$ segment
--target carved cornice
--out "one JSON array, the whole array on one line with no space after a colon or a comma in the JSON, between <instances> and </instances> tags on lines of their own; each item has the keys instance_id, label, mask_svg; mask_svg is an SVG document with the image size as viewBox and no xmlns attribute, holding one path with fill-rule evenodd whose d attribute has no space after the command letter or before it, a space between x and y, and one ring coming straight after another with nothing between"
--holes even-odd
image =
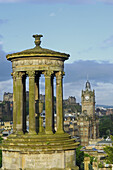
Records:
<instances>
[{"instance_id":1,"label":"carved cornice","mask_svg":"<svg viewBox=\"0 0 113 170\"><path fill-rule=\"evenodd\" d=\"M22 67L31 65L32 67L32 65L34 66L38 65L37 66L39 65L40 67L42 65L43 66L44 65L56 67L64 67L64 62L60 60L56 60L44 59L37 59L39 60L35 59L30 59L32 60L23 60L13 61L13 68L20 66L24 66Z\"/></svg>"}]
</instances>

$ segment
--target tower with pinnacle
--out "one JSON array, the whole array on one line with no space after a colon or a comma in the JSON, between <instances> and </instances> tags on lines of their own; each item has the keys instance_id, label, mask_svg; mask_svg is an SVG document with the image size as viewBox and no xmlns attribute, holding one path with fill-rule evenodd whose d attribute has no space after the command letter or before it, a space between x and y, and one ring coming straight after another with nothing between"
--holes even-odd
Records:
<instances>
[{"instance_id":1,"label":"tower with pinnacle","mask_svg":"<svg viewBox=\"0 0 113 170\"><path fill-rule=\"evenodd\" d=\"M82 90L81 102L82 104L82 113L86 112L88 116L93 117L95 113L95 91L93 90L92 92L90 82L87 80L85 87L85 91Z\"/></svg>"},{"instance_id":2,"label":"tower with pinnacle","mask_svg":"<svg viewBox=\"0 0 113 170\"><path fill-rule=\"evenodd\" d=\"M99 124L98 119L95 113L95 93L94 89L92 92L91 87L91 85L89 81L87 79L85 86L85 90L82 90L81 100L82 108L82 112L79 116L78 119L78 123L80 138L82 147L83 146L85 146L89 144L89 141L94 139L95 141L98 138L99 134L98 128Z\"/></svg>"}]
</instances>

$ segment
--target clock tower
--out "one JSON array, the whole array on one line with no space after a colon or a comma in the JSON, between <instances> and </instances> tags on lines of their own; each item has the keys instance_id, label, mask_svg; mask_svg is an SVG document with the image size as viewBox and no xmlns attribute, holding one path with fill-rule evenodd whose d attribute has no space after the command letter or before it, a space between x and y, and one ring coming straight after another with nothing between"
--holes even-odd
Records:
<instances>
[{"instance_id":1,"label":"clock tower","mask_svg":"<svg viewBox=\"0 0 113 170\"><path fill-rule=\"evenodd\" d=\"M92 92L91 87L91 86L89 81L87 81L85 86L85 90L82 90L81 100L82 108L82 112L78 117L78 121L77 121L79 133L81 145L83 146L87 146L89 144L90 140L93 141L91 140L96 140L99 136L99 121L96 114L95 113L95 91L93 90Z\"/></svg>"},{"instance_id":2,"label":"clock tower","mask_svg":"<svg viewBox=\"0 0 113 170\"><path fill-rule=\"evenodd\" d=\"M95 113L95 91L93 91L95 90L91 91L91 86L89 81L87 81L86 84L85 91L82 90L81 102L82 104L82 113L85 113L83 112L87 113L88 116L93 117L94 117Z\"/></svg>"}]
</instances>

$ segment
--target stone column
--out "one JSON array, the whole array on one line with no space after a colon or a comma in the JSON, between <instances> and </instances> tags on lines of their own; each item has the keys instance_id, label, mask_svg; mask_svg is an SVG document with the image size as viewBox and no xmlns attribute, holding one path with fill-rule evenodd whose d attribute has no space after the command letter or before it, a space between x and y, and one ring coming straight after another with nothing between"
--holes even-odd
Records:
<instances>
[{"instance_id":1,"label":"stone column","mask_svg":"<svg viewBox=\"0 0 113 170\"><path fill-rule=\"evenodd\" d=\"M35 127L35 71L28 71L27 73L29 77L29 134L36 134Z\"/></svg>"},{"instance_id":2,"label":"stone column","mask_svg":"<svg viewBox=\"0 0 113 170\"><path fill-rule=\"evenodd\" d=\"M25 133L27 131L26 128L26 75L23 76L23 82L22 80L23 84L23 132Z\"/></svg>"},{"instance_id":3,"label":"stone column","mask_svg":"<svg viewBox=\"0 0 113 170\"><path fill-rule=\"evenodd\" d=\"M23 72L17 72L16 75L16 99L17 103L16 101L17 111L17 134L22 134L23 132L23 125L22 127L23 121L23 87L22 78L25 73Z\"/></svg>"},{"instance_id":4,"label":"stone column","mask_svg":"<svg viewBox=\"0 0 113 170\"><path fill-rule=\"evenodd\" d=\"M84 160L84 170L89 170L90 158L91 157L85 157Z\"/></svg>"},{"instance_id":5,"label":"stone column","mask_svg":"<svg viewBox=\"0 0 113 170\"><path fill-rule=\"evenodd\" d=\"M35 77L35 100L39 100L39 82L40 74L37 73Z\"/></svg>"},{"instance_id":6,"label":"stone column","mask_svg":"<svg viewBox=\"0 0 113 170\"><path fill-rule=\"evenodd\" d=\"M39 82L40 74L36 73L35 80L35 106L36 120L36 131L38 134L39 130Z\"/></svg>"},{"instance_id":7,"label":"stone column","mask_svg":"<svg viewBox=\"0 0 113 170\"><path fill-rule=\"evenodd\" d=\"M15 71L13 74L12 72L13 80L13 133L17 132L16 131L17 115L16 102L16 76Z\"/></svg>"},{"instance_id":8,"label":"stone column","mask_svg":"<svg viewBox=\"0 0 113 170\"><path fill-rule=\"evenodd\" d=\"M57 130L56 134L59 133L57 134L61 133L64 133L64 129L63 122L64 122L63 117L63 94L62 81L63 75L64 73L60 71L61 72L57 72L56 75L56 108L57 122Z\"/></svg>"},{"instance_id":9,"label":"stone column","mask_svg":"<svg viewBox=\"0 0 113 170\"><path fill-rule=\"evenodd\" d=\"M54 76L53 74L51 78L51 82L52 96L52 130L55 134L55 130L54 117Z\"/></svg>"},{"instance_id":10,"label":"stone column","mask_svg":"<svg viewBox=\"0 0 113 170\"><path fill-rule=\"evenodd\" d=\"M51 81L51 77L53 73L53 71L46 71L44 72L45 78L45 108L46 122L46 128L45 130L46 134L53 134L53 128L52 130L53 124L52 115L53 117L52 113L53 114L52 110L53 112L52 106L53 108L52 99L53 99L52 96L52 88Z\"/></svg>"}]
</instances>

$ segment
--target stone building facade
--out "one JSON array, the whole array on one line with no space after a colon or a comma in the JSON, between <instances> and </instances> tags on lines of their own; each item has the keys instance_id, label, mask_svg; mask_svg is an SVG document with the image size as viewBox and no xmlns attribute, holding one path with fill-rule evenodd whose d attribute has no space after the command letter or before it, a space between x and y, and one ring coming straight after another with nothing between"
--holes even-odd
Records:
<instances>
[{"instance_id":1,"label":"stone building facade","mask_svg":"<svg viewBox=\"0 0 113 170\"><path fill-rule=\"evenodd\" d=\"M0 120L3 121L11 121L13 117L13 102L7 101L3 101L0 105Z\"/></svg>"},{"instance_id":2,"label":"stone building facade","mask_svg":"<svg viewBox=\"0 0 113 170\"><path fill-rule=\"evenodd\" d=\"M71 135L71 137L73 137L78 136L78 132L77 121L76 117L71 115L72 116L68 115L70 116L65 116L64 119L64 131Z\"/></svg>"},{"instance_id":3,"label":"stone building facade","mask_svg":"<svg viewBox=\"0 0 113 170\"><path fill-rule=\"evenodd\" d=\"M3 101L6 101L13 102L13 93L8 93L10 92L6 93L8 92L4 92L3 99Z\"/></svg>"}]
</instances>

